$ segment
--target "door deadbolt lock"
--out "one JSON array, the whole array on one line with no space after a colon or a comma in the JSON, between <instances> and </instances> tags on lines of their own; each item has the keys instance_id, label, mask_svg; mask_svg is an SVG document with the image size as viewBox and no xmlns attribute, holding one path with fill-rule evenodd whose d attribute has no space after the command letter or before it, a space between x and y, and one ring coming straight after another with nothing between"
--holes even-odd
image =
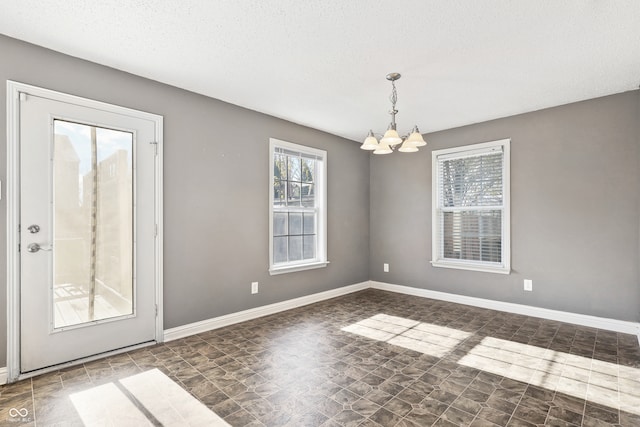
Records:
<instances>
[{"instance_id":1,"label":"door deadbolt lock","mask_svg":"<svg viewBox=\"0 0 640 427\"><path fill-rule=\"evenodd\" d=\"M39 232L40 231L40 227L38 225L34 224L32 225L31 225L27 228L30 232L30 233L34 234Z\"/></svg>"}]
</instances>

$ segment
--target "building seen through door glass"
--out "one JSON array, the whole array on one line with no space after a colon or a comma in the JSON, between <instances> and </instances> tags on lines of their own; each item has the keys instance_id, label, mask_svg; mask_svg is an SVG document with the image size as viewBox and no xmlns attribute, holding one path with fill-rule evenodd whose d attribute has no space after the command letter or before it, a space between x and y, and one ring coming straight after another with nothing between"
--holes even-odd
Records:
<instances>
[{"instance_id":1,"label":"building seen through door glass","mask_svg":"<svg viewBox=\"0 0 640 427\"><path fill-rule=\"evenodd\" d=\"M53 172L54 176L53 201L54 221L53 242L53 312L54 328L60 328L133 314L134 300L133 265L133 133L60 120L54 120Z\"/></svg>"}]
</instances>

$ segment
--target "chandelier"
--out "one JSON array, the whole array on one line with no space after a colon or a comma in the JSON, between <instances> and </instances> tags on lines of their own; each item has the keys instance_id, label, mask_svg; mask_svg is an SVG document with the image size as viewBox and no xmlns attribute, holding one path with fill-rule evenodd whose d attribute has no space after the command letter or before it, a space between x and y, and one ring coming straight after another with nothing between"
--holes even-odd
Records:
<instances>
[{"instance_id":1,"label":"chandelier","mask_svg":"<svg viewBox=\"0 0 640 427\"><path fill-rule=\"evenodd\" d=\"M397 150L401 152L417 152L418 148L427 144L424 140L417 126L414 126L410 134L400 137L396 129L396 124L395 117L398 112L396 109L397 93L395 85L395 81L401 78L401 74L397 73L390 73L386 75L386 79L392 82L392 92L390 98L392 105L392 109L389 113L391 116L391 122L379 142L371 129L369 133L360 148L364 150L372 150L374 154L389 154L396 150L397 146L402 144Z\"/></svg>"}]
</instances>

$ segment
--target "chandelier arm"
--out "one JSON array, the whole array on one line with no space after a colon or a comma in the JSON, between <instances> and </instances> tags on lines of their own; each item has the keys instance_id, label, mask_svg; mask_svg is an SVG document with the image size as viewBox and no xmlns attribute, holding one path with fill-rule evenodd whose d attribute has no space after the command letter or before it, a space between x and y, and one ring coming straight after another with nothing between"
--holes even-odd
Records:
<instances>
[{"instance_id":1,"label":"chandelier arm","mask_svg":"<svg viewBox=\"0 0 640 427\"><path fill-rule=\"evenodd\" d=\"M384 132L373 132L373 135L376 137L382 138L384 136ZM406 133L398 136L403 140L403 141L409 137L410 135L410 133Z\"/></svg>"}]
</instances>

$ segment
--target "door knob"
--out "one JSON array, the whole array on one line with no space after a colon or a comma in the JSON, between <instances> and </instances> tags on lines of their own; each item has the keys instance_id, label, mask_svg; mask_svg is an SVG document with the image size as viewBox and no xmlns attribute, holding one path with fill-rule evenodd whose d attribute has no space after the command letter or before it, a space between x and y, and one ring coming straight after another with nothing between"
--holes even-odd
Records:
<instances>
[{"instance_id":1,"label":"door knob","mask_svg":"<svg viewBox=\"0 0 640 427\"><path fill-rule=\"evenodd\" d=\"M32 243L27 246L27 248L28 252L33 253L37 252L41 250L46 251L52 251L52 247L43 247L41 246L37 243Z\"/></svg>"}]
</instances>

